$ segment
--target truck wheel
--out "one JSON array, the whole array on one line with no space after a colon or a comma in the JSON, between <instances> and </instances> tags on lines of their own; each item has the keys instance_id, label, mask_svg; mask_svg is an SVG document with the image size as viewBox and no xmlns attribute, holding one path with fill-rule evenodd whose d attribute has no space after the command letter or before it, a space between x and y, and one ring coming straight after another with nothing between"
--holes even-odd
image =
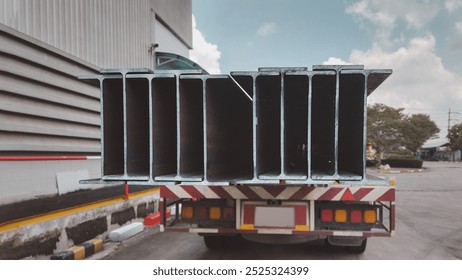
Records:
<instances>
[{"instance_id":1,"label":"truck wheel","mask_svg":"<svg viewBox=\"0 0 462 280\"><path fill-rule=\"evenodd\" d=\"M364 239L361 244L362 245L356 246L352 246L346 247L348 252L354 253L356 254L360 254L365 252L367 244L367 239Z\"/></svg>"},{"instance_id":2,"label":"truck wheel","mask_svg":"<svg viewBox=\"0 0 462 280\"><path fill-rule=\"evenodd\" d=\"M210 235L212 236L204 236L204 242L207 248L211 250L219 250L225 248L226 244L226 241L224 237L222 236L216 236Z\"/></svg>"}]
</instances>

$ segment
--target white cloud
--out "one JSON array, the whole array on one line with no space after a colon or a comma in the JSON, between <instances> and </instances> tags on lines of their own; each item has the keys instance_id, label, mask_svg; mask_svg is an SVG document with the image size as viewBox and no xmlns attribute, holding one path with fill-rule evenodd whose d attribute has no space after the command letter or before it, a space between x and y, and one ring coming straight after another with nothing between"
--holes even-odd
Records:
<instances>
[{"instance_id":1,"label":"white cloud","mask_svg":"<svg viewBox=\"0 0 462 280\"><path fill-rule=\"evenodd\" d=\"M374 44L371 49L365 51L355 50L350 54L349 62L356 64L363 64L370 69L393 69L393 73L384 84L379 87L369 98L368 103L383 103L389 106L417 109L423 109L420 111L408 111L408 113L425 113L430 114L433 119L441 129L440 137L444 138L446 134L447 120L444 116L444 112L440 111L438 115L434 115L435 110L446 110L450 107L455 108L462 108L462 76L449 71L443 64L441 59L436 53L435 49L436 39L431 35L423 37L417 37L410 40L407 45L394 51L387 51L381 48L379 44Z\"/></svg>"},{"instance_id":2,"label":"white cloud","mask_svg":"<svg viewBox=\"0 0 462 280\"><path fill-rule=\"evenodd\" d=\"M347 7L346 12L354 16L364 28L370 27L375 35L374 42L368 50L353 50L348 60L349 63L365 65L368 69L393 69L393 74L368 99L368 103L383 103L389 106L408 108L407 113L428 113L441 129L440 138L446 137L447 120L447 111L449 107L458 110L462 110L462 75L450 70L442 61L442 56L436 51L436 39L429 31L429 24L443 8L452 13L462 7L462 0L431 1L427 0L388 1L374 0L359 0ZM419 31L412 37L408 37L397 29L403 24L408 30ZM462 21L455 23L454 28L462 34ZM334 57L327 61L336 61Z\"/></svg>"},{"instance_id":3,"label":"white cloud","mask_svg":"<svg viewBox=\"0 0 462 280\"><path fill-rule=\"evenodd\" d=\"M352 63L350 63L345 61L339 58L331 57L330 57L327 59L328 60L323 62L323 65L347 65Z\"/></svg>"},{"instance_id":4,"label":"white cloud","mask_svg":"<svg viewBox=\"0 0 462 280\"><path fill-rule=\"evenodd\" d=\"M362 22L364 26L369 26L370 22L373 25L376 37L384 44L389 42L392 33L395 29L400 20L406 24L407 28L418 30L423 28L436 17L440 9L440 5L436 3L428 1L423 2L418 0L396 1L366 0L361 0L352 4L346 8L346 12L353 15Z\"/></svg>"},{"instance_id":5,"label":"white cloud","mask_svg":"<svg viewBox=\"0 0 462 280\"><path fill-rule=\"evenodd\" d=\"M191 60L197 63L201 66L207 71L212 74L217 74L221 73L219 61L221 53L218 49L218 45L207 42L205 38L201 32L197 29L194 14L192 18L193 22L193 48L189 54Z\"/></svg>"},{"instance_id":6,"label":"white cloud","mask_svg":"<svg viewBox=\"0 0 462 280\"><path fill-rule=\"evenodd\" d=\"M257 31L257 35L260 37L267 37L273 34L277 31L277 24L273 22L265 22L259 27Z\"/></svg>"},{"instance_id":7,"label":"white cloud","mask_svg":"<svg viewBox=\"0 0 462 280\"><path fill-rule=\"evenodd\" d=\"M460 22L456 22L455 27L455 28L458 32L462 34L462 21L458 21Z\"/></svg>"},{"instance_id":8,"label":"white cloud","mask_svg":"<svg viewBox=\"0 0 462 280\"><path fill-rule=\"evenodd\" d=\"M446 10L450 12L454 12L456 10L460 8L462 8L462 0L446 0L445 2L445 6Z\"/></svg>"},{"instance_id":9,"label":"white cloud","mask_svg":"<svg viewBox=\"0 0 462 280\"><path fill-rule=\"evenodd\" d=\"M346 12L355 15L359 16L359 17L370 21L374 24L387 29L393 28L395 24L396 16L392 14L388 13L388 11L382 9L378 9L381 2L372 1L368 0L362 0L355 3L348 7L347 6Z\"/></svg>"}]
</instances>

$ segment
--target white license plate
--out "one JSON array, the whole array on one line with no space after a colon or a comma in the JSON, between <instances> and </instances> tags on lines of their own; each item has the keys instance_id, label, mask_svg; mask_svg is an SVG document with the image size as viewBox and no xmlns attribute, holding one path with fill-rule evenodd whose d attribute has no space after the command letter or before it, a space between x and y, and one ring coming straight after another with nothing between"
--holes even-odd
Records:
<instances>
[{"instance_id":1,"label":"white license plate","mask_svg":"<svg viewBox=\"0 0 462 280\"><path fill-rule=\"evenodd\" d=\"M295 211L293 207L263 207L257 206L255 209L255 227L266 227L289 228L295 228Z\"/></svg>"}]
</instances>

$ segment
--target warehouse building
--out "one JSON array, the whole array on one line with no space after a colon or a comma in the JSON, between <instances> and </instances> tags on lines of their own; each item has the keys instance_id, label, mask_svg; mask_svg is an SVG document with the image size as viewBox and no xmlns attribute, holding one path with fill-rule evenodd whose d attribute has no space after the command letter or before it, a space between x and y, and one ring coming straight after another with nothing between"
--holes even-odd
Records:
<instances>
[{"instance_id":1,"label":"warehouse building","mask_svg":"<svg viewBox=\"0 0 462 280\"><path fill-rule=\"evenodd\" d=\"M0 206L41 197L48 197L75 191L83 187L77 183L81 179L100 177L100 115L99 88L78 80L77 75L96 74L101 68L155 68L157 53L173 53L187 58L192 45L192 5L190 0L140 0L136 1L122 0L0 0Z\"/></svg>"}]
</instances>

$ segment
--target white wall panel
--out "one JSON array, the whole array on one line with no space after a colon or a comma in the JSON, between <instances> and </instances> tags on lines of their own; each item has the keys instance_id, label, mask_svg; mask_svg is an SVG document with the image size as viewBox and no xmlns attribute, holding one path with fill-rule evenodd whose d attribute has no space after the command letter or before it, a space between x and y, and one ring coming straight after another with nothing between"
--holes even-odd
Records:
<instances>
[{"instance_id":1,"label":"white wall panel","mask_svg":"<svg viewBox=\"0 0 462 280\"><path fill-rule=\"evenodd\" d=\"M155 28L156 42L159 46L156 51L173 53L181 55L185 57L189 57L189 48L173 34L169 30L163 23L156 19L155 24Z\"/></svg>"}]
</instances>

